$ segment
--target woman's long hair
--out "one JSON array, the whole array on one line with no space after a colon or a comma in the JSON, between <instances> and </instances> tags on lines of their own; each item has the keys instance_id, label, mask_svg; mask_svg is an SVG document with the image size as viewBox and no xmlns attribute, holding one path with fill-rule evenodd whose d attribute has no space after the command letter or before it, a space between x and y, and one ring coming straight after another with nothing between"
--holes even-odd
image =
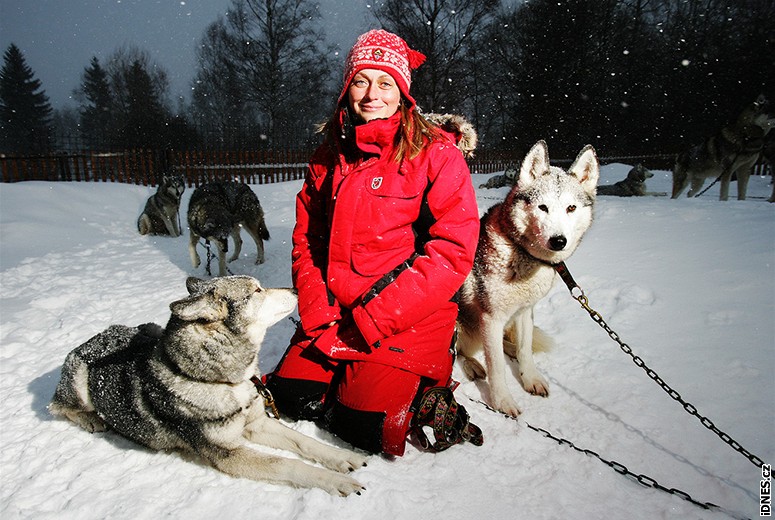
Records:
<instances>
[{"instance_id":1,"label":"woman's long hair","mask_svg":"<svg viewBox=\"0 0 775 520\"><path fill-rule=\"evenodd\" d=\"M398 109L401 120L400 130L396 134L394 143L396 152L394 160L400 163L405 157L411 159L417 156L427 144L441 137L438 127L426 119L415 107L410 107L403 97ZM347 156L358 152L354 142L355 131L347 95L328 121L318 127L318 131L324 135L324 142L335 150L339 146L343 153Z\"/></svg>"}]
</instances>

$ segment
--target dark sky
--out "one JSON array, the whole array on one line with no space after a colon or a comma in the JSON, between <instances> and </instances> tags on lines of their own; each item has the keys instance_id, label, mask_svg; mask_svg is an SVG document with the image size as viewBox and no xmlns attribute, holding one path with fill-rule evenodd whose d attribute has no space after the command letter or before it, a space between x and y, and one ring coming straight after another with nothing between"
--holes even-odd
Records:
<instances>
[{"instance_id":1,"label":"dark sky","mask_svg":"<svg viewBox=\"0 0 775 520\"><path fill-rule=\"evenodd\" d=\"M0 56L12 42L18 46L49 98L53 107L76 106L70 95L79 84L83 72L93 55L103 63L118 47L132 44L150 53L153 60L169 73L171 97L187 96L195 68L195 49L208 25L224 14L231 4L231 0L0 0ZM326 33L332 43L339 44L345 54L359 34L374 26L366 0L318 0Z\"/></svg>"}]
</instances>

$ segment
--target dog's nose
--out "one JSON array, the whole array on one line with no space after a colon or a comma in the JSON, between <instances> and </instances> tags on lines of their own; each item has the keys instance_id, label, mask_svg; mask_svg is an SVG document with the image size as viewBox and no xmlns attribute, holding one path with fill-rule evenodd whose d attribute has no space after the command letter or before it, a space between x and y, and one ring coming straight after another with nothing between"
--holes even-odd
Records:
<instances>
[{"instance_id":1,"label":"dog's nose","mask_svg":"<svg viewBox=\"0 0 775 520\"><path fill-rule=\"evenodd\" d=\"M567 244L567 238L562 235L558 235L550 238L549 241L550 248L554 251L560 251L564 249Z\"/></svg>"}]
</instances>

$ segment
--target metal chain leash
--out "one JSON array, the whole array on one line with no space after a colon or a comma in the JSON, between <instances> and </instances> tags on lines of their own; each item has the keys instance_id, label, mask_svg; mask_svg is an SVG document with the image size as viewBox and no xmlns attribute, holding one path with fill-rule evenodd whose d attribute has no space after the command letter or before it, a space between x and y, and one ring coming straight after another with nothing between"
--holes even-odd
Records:
<instances>
[{"instance_id":1,"label":"metal chain leash","mask_svg":"<svg viewBox=\"0 0 775 520\"><path fill-rule=\"evenodd\" d=\"M760 469L763 465L763 460L750 452L728 434L721 430L708 418L700 414L694 405L684 400L681 395L663 380L654 370L647 366L643 359L633 353L632 348L621 340L617 333L611 329L600 314L589 306L588 300L583 291L575 282L563 262L554 267L570 291L572 298L579 302L582 307L598 325L606 331L611 338L618 344L622 351L628 355L636 365L644 370L650 379L657 383L672 399L680 403L686 412L698 419L703 426L714 433L723 441L745 457ZM578 294L574 293L577 289Z\"/></svg>"},{"instance_id":2,"label":"metal chain leash","mask_svg":"<svg viewBox=\"0 0 775 520\"><path fill-rule=\"evenodd\" d=\"M735 513L710 502L703 502L694 498L688 493L679 489L666 487L660 484L653 478L644 474L638 474L630 470L623 464L616 461L607 459L591 449L582 448L575 445L572 441L559 437L544 429L530 424L523 420L526 427L558 443L579 452L597 459L618 473L627 477L645 487L652 488L678 497L706 510L712 510L721 511L734 518L744 520L748 518ZM480 404L489 410L516 422L520 422L518 418L499 411L482 401L468 397L470 401Z\"/></svg>"}]
</instances>

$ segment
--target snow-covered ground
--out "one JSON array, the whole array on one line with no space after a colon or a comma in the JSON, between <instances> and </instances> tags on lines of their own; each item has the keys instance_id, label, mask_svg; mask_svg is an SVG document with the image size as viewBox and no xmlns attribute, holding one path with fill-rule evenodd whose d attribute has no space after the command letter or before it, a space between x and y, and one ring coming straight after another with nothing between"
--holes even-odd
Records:
<instances>
[{"instance_id":1,"label":"snow-covered ground","mask_svg":"<svg viewBox=\"0 0 775 520\"><path fill-rule=\"evenodd\" d=\"M524 412L517 422L492 412L470 399L487 399L487 384L467 381L458 366L453 375L463 383L455 393L485 434L485 446L460 445L435 456L409 447L405 457L393 460L374 455L354 476L367 487L363 495L337 499L320 490L299 489L231 478L174 454L149 452L111 433L90 434L46 412L66 353L110 324L167 323L169 303L186 295L184 280L189 275L205 276L204 268L191 269L186 238L140 237L134 223L152 189L122 184L25 182L0 186L0 518L197 518L370 519L587 519L728 518L724 511L706 511L676 496L639 485L595 459L561 445L526 427L540 427L655 479L665 487L683 490L699 501L716 503L740 517L758 517L760 470L702 426L646 376L588 316L560 282L536 308L536 322L556 340L556 348L536 356L539 368L550 380L551 394L547 399L527 395L514 379L510 386ZM775 414L772 383L775 366L775 205L764 201L772 191L767 178L751 178L748 201L718 202L718 184L700 199L598 197L595 223L568 266L592 305L647 364L719 427L768 464L775 460ZM264 207L272 239L266 245L266 264L254 266L255 248L246 240L242 257L229 266L234 273L255 275L267 286L289 286L290 233L294 222L293 199L301 182L253 186ZM293 323L285 319L271 330L263 347L260 368L268 372L277 363L292 333ZM477 189L481 213L506 195L503 189ZM659 170L648 182L649 191L669 192L671 174ZM610 184L625 177L629 165L604 166L601 183ZM310 422L292 426L327 443L342 444ZM192 189L187 189L182 206L185 211ZM487 176L474 175L477 188Z\"/></svg>"}]
</instances>

